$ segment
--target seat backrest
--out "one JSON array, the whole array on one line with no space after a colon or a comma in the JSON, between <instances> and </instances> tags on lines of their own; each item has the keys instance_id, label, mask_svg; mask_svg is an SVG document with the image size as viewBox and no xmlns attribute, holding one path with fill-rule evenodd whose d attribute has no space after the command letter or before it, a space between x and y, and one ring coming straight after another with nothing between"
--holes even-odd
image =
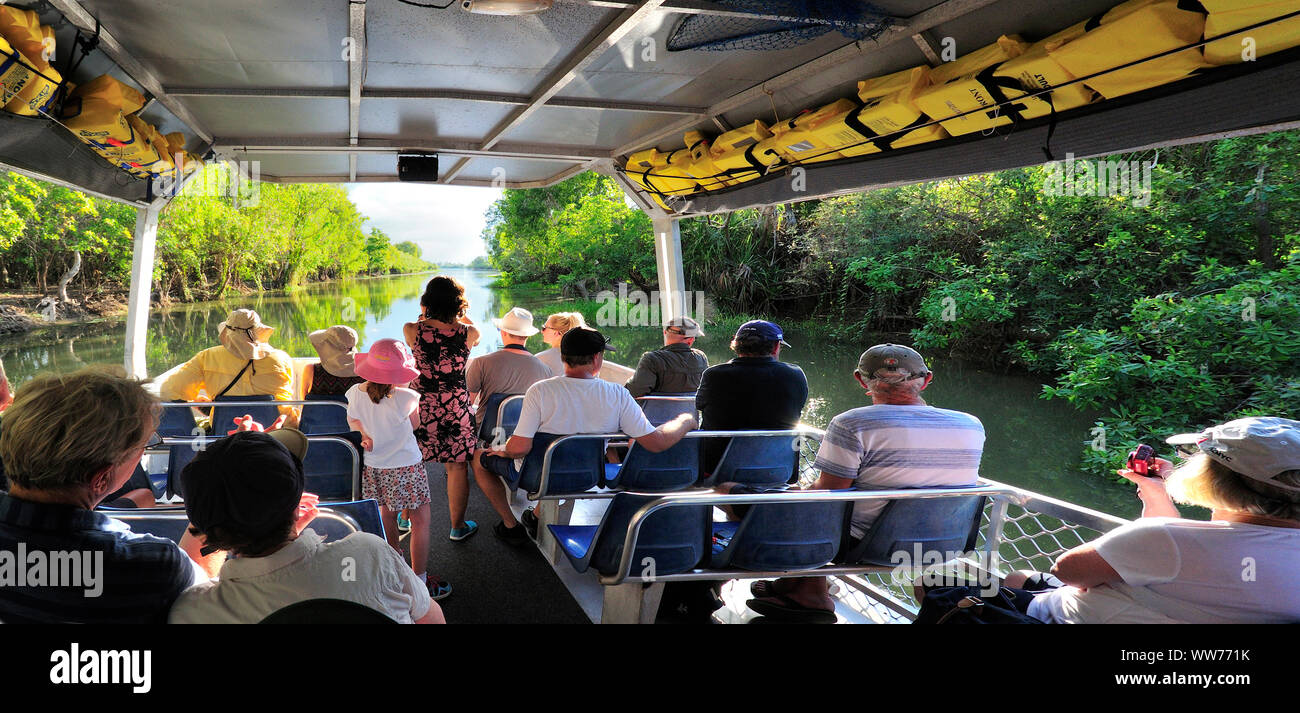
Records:
<instances>
[{"instance_id":1,"label":"seat backrest","mask_svg":"<svg viewBox=\"0 0 1300 713\"><path fill-rule=\"evenodd\" d=\"M524 395L512 395L505 398L497 410L497 423L501 428L503 433L507 436L511 435L518 423L522 410Z\"/></svg>"},{"instance_id":2,"label":"seat backrest","mask_svg":"<svg viewBox=\"0 0 1300 713\"><path fill-rule=\"evenodd\" d=\"M270 614L258 623L273 625L351 625L396 624L399 623L381 612L356 602L334 599L313 599L295 603Z\"/></svg>"},{"instance_id":3,"label":"seat backrest","mask_svg":"<svg viewBox=\"0 0 1300 713\"><path fill-rule=\"evenodd\" d=\"M630 446L619 473L616 483L617 489L659 492L680 490L694 486L699 479L700 439L683 438L676 444L663 452L655 453L634 443Z\"/></svg>"},{"instance_id":4,"label":"seat backrest","mask_svg":"<svg viewBox=\"0 0 1300 713\"><path fill-rule=\"evenodd\" d=\"M307 435L335 435L347 433L353 431L347 422L346 398L342 396L328 395L309 395L304 398L308 401L320 401L344 404L343 407L328 405L314 406L304 404L298 429Z\"/></svg>"},{"instance_id":5,"label":"seat backrest","mask_svg":"<svg viewBox=\"0 0 1300 713\"><path fill-rule=\"evenodd\" d=\"M973 495L956 497L890 499L862 540L847 550L843 560L852 564L871 564L884 566L897 564L893 554L904 551L915 566L920 566L921 560L916 560L917 552L946 554L970 552L974 548L986 500L986 496Z\"/></svg>"},{"instance_id":6,"label":"seat backrest","mask_svg":"<svg viewBox=\"0 0 1300 713\"><path fill-rule=\"evenodd\" d=\"M666 507L657 511L644 520L635 542L631 575L649 577L687 572L695 568L707 552L711 507L704 505ZM617 574L630 519L640 507L654 500L655 496L617 493L596 532L589 565L605 576Z\"/></svg>"},{"instance_id":7,"label":"seat backrest","mask_svg":"<svg viewBox=\"0 0 1300 713\"><path fill-rule=\"evenodd\" d=\"M337 541L355 532L366 532L382 538L384 533L378 502L372 499L355 501L321 504L318 516L309 524L310 528L327 541Z\"/></svg>"},{"instance_id":8,"label":"seat backrest","mask_svg":"<svg viewBox=\"0 0 1300 713\"><path fill-rule=\"evenodd\" d=\"M215 438L198 438L191 436L192 442L168 445L168 455L167 478L165 496L170 497L176 495L184 496L181 487L180 475L183 470L206 445L216 440Z\"/></svg>"},{"instance_id":9,"label":"seat backrest","mask_svg":"<svg viewBox=\"0 0 1300 713\"><path fill-rule=\"evenodd\" d=\"M482 420L478 430L478 437L481 441L489 443L493 442L493 431L497 424L497 417L500 404L510 395L506 394L493 394L477 408L482 415Z\"/></svg>"},{"instance_id":10,"label":"seat backrest","mask_svg":"<svg viewBox=\"0 0 1300 713\"><path fill-rule=\"evenodd\" d=\"M697 414L695 403L695 393L653 393L649 396L664 397L668 398L641 399L639 402L645 415L652 425L658 426L672 420L683 413Z\"/></svg>"},{"instance_id":11,"label":"seat backrest","mask_svg":"<svg viewBox=\"0 0 1300 713\"><path fill-rule=\"evenodd\" d=\"M161 408L160 420L157 429L158 435L166 437L189 437L195 434L196 422L191 409L180 407Z\"/></svg>"},{"instance_id":12,"label":"seat backrest","mask_svg":"<svg viewBox=\"0 0 1300 713\"><path fill-rule=\"evenodd\" d=\"M599 484L604 475L605 447L602 439L594 438L572 439L561 443L555 450L552 457L547 492L540 493L545 451L551 445L563 435L540 433L535 434L529 454L525 457L518 486L527 492L542 495L553 493L577 493L585 491Z\"/></svg>"},{"instance_id":13,"label":"seat backrest","mask_svg":"<svg viewBox=\"0 0 1300 713\"><path fill-rule=\"evenodd\" d=\"M303 461L306 491L319 495L322 501L337 500L349 500L358 495L353 493L354 476L359 477L360 461L356 463L354 471L353 450L349 445L332 440L311 440Z\"/></svg>"},{"instance_id":14,"label":"seat backrest","mask_svg":"<svg viewBox=\"0 0 1300 713\"><path fill-rule=\"evenodd\" d=\"M98 508L98 512L126 523L134 533L152 535L179 543L190 521L184 509L170 508L166 509L158 508L118 509Z\"/></svg>"},{"instance_id":15,"label":"seat backrest","mask_svg":"<svg viewBox=\"0 0 1300 713\"><path fill-rule=\"evenodd\" d=\"M277 406L268 403L267 405L231 406L224 406L218 405L213 408L212 427L214 435L223 436L235 428L234 419L241 418L245 415L251 415L256 422L268 427L279 417L280 413ZM224 402L270 402L274 399L269 395L231 396L227 395L214 399L217 404Z\"/></svg>"},{"instance_id":16,"label":"seat backrest","mask_svg":"<svg viewBox=\"0 0 1300 713\"><path fill-rule=\"evenodd\" d=\"M729 443L712 475L715 483L733 482L755 485L778 485L788 483L795 471L799 456L795 436L742 436L731 438Z\"/></svg>"},{"instance_id":17,"label":"seat backrest","mask_svg":"<svg viewBox=\"0 0 1300 713\"><path fill-rule=\"evenodd\" d=\"M840 548L848 502L806 502L759 504L750 506L727 547L712 559L713 568L736 568L757 571L807 570L823 566L834 559Z\"/></svg>"}]
</instances>

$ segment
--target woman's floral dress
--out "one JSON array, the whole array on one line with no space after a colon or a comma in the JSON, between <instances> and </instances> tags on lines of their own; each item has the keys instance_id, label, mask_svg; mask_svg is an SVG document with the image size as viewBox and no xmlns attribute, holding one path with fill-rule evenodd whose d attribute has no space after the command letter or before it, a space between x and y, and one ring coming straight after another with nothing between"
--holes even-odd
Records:
<instances>
[{"instance_id":1,"label":"woman's floral dress","mask_svg":"<svg viewBox=\"0 0 1300 713\"><path fill-rule=\"evenodd\" d=\"M450 331L439 329L419 320L414 354L420 374L409 386L420 393L419 420L420 424L415 433L425 462L468 462L472 456L477 440L466 381L466 369L470 350L467 343L468 327L459 323Z\"/></svg>"}]
</instances>

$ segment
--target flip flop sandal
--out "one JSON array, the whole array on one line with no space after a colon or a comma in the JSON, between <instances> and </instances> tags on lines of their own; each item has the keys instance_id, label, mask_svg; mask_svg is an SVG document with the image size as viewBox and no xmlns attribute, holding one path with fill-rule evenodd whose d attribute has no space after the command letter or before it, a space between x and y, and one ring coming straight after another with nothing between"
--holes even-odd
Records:
<instances>
[{"instance_id":1,"label":"flip flop sandal","mask_svg":"<svg viewBox=\"0 0 1300 713\"><path fill-rule=\"evenodd\" d=\"M763 599L777 596L774 587L776 580L758 580L751 583L750 587L750 591L754 598Z\"/></svg>"},{"instance_id":2,"label":"flip flop sandal","mask_svg":"<svg viewBox=\"0 0 1300 713\"><path fill-rule=\"evenodd\" d=\"M758 599L751 599L746 603L749 609L775 620L810 624L819 623L833 624L838 618L833 610L817 609L806 607L784 595L773 595L769 597Z\"/></svg>"}]
</instances>

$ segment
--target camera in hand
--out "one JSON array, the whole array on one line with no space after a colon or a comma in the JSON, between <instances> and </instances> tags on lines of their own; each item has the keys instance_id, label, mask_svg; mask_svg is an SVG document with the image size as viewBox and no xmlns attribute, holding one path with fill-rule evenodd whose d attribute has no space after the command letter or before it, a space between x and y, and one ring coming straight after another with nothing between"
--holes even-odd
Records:
<instances>
[{"instance_id":1,"label":"camera in hand","mask_svg":"<svg viewBox=\"0 0 1300 713\"><path fill-rule=\"evenodd\" d=\"M1155 453L1151 445L1141 444L1128 454L1127 465L1128 469L1139 475L1151 477L1161 477L1157 470Z\"/></svg>"}]
</instances>

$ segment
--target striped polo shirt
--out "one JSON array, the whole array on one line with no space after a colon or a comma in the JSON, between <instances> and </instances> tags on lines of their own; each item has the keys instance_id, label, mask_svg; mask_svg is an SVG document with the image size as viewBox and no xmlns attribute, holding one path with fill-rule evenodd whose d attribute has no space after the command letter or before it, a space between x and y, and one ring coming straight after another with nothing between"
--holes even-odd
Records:
<instances>
[{"instance_id":1,"label":"striped polo shirt","mask_svg":"<svg viewBox=\"0 0 1300 713\"><path fill-rule=\"evenodd\" d=\"M0 492L0 623L165 623L170 608L181 592L197 581L196 565L174 542L149 535L132 533L127 525L100 513L72 506L30 502Z\"/></svg>"},{"instance_id":2,"label":"striped polo shirt","mask_svg":"<svg viewBox=\"0 0 1300 713\"><path fill-rule=\"evenodd\" d=\"M970 414L923 405L892 405L882 404L858 408L837 415L827 428L815 462L815 468L829 475L852 480L857 489L884 489L913 487L971 485L976 482L985 436L981 422ZM852 537L862 538L886 502L856 502L851 523Z\"/></svg>"}]
</instances>

